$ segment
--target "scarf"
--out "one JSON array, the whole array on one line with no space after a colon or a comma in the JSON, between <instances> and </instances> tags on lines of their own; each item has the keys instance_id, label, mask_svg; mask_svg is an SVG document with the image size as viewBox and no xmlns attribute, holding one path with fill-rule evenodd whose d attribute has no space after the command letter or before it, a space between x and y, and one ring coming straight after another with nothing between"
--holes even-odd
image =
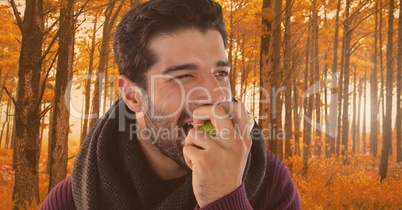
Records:
<instances>
[{"instance_id":1,"label":"scarf","mask_svg":"<svg viewBox=\"0 0 402 210\"><path fill-rule=\"evenodd\" d=\"M184 182L172 192L163 181L157 178L148 165L137 140L135 133L132 133L135 122L135 114L128 109L123 100L119 99L114 104L97 122L92 128L84 141L76 158L72 176L72 190L75 206L80 209L194 209L196 202L192 187L192 177L191 173L186 177ZM252 130L253 136L253 141L243 178L248 199L250 200L259 187L265 174L266 167L265 146L259 128L255 125Z\"/></svg>"}]
</instances>

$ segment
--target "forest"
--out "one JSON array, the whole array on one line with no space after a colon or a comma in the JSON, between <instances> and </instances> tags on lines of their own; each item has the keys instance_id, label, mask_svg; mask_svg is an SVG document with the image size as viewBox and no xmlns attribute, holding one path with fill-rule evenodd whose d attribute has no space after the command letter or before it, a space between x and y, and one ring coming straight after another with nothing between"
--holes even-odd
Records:
<instances>
[{"instance_id":1,"label":"forest","mask_svg":"<svg viewBox=\"0 0 402 210\"><path fill-rule=\"evenodd\" d=\"M267 148L282 159L289 170L305 209L399 209L402 205L402 19L402 0L217 0L223 7L228 37L227 53L231 66L230 81L234 97L245 103L264 133ZM0 0L0 9L0 146L0 209L38 208L53 187L71 173L76 155L82 142L94 123L120 97L115 84L119 75L112 50L113 37L116 26L123 14L145 0Z\"/></svg>"}]
</instances>

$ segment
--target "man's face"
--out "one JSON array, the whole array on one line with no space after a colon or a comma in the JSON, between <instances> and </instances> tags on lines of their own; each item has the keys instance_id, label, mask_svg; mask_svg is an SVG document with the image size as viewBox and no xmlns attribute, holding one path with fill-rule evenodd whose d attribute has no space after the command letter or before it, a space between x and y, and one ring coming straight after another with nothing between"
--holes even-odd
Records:
<instances>
[{"instance_id":1,"label":"man's face","mask_svg":"<svg viewBox=\"0 0 402 210\"><path fill-rule=\"evenodd\" d=\"M226 54L222 38L220 34L217 30L209 30L203 33L194 29L188 29L169 35L165 35L159 36L151 41L150 48L157 56L157 62L151 67L147 73L147 85L148 103L144 103L145 108L143 121L139 120L140 127L150 130L151 138L146 139L139 136L139 139L152 141L154 149L171 159L181 166L187 168L183 155L182 146L185 139L185 133L189 128L189 124L193 122L192 115L193 110L201 106L209 104L215 104L225 101L230 101L231 97L230 84L228 78L230 67Z\"/></svg>"}]
</instances>

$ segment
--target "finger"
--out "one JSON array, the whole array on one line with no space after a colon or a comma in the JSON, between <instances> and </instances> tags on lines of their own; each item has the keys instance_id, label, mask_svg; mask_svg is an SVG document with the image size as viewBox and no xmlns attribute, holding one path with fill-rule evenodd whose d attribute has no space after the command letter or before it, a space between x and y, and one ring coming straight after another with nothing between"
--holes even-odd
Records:
<instances>
[{"instance_id":1,"label":"finger","mask_svg":"<svg viewBox=\"0 0 402 210\"><path fill-rule=\"evenodd\" d=\"M251 145L251 129L249 123L249 115L243 103L237 102L223 102L219 104L225 111L231 115L231 119L234 125L236 132L236 133L246 144L249 148Z\"/></svg>"},{"instance_id":2,"label":"finger","mask_svg":"<svg viewBox=\"0 0 402 210\"><path fill-rule=\"evenodd\" d=\"M189 132L187 138L186 136L185 144L195 146L203 150L210 148L211 140L211 136L200 130L196 128L192 128Z\"/></svg>"},{"instance_id":3,"label":"finger","mask_svg":"<svg viewBox=\"0 0 402 210\"><path fill-rule=\"evenodd\" d=\"M190 169L194 171L195 168L199 167L198 161L200 156L201 156L201 149L193 145L189 144L185 144L183 148L183 155L186 163L189 167Z\"/></svg>"},{"instance_id":4,"label":"finger","mask_svg":"<svg viewBox=\"0 0 402 210\"><path fill-rule=\"evenodd\" d=\"M224 109L218 105L209 105L207 106L203 106L198 108L194 110L193 115L194 123L194 127L198 128L202 126L205 122L206 120L210 120L211 122L214 126L217 131L223 129L228 129L233 130L233 124L228 113L226 113Z\"/></svg>"},{"instance_id":5,"label":"finger","mask_svg":"<svg viewBox=\"0 0 402 210\"><path fill-rule=\"evenodd\" d=\"M232 122L236 125L238 125L242 127L245 127L248 123L248 115L244 105L242 103L238 102L223 102L219 104L219 107L223 108L223 111L229 114Z\"/></svg>"},{"instance_id":6,"label":"finger","mask_svg":"<svg viewBox=\"0 0 402 210\"><path fill-rule=\"evenodd\" d=\"M216 105L205 105L195 109L193 112L193 116L195 121L197 120L201 122L206 121L204 120L209 120L213 117L219 119L223 119L228 118L230 117L228 113L227 113L223 110L213 110L211 109L215 109Z\"/></svg>"}]
</instances>

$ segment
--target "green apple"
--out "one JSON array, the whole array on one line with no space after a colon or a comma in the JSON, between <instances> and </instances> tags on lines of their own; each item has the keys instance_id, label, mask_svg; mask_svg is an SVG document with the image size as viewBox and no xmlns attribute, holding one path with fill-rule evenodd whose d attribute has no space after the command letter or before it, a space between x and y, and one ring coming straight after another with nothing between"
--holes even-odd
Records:
<instances>
[{"instance_id":1,"label":"green apple","mask_svg":"<svg viewBox=\"0 0 402 210\"><path fill-rule=\"evenodd\" d=\"M213 136L217 135L216 134L216 130L214 126L210 120L206 120L202 126L200 128L201 131L205 132L210 135Z\"/></svg>"},{"instance_id":2,"label":"green apple","mask_svg":"<svg viewBox=\"0 0 402 210\"><path fill-rule=\"evenodd\" d=\"M210 135L213 136L217 135L216 134L216 130L214 126L210 120L206 120L202 126L200 128L201 131L205 132ZM254 121L253 116L252 118L249 114L248 119L248 123L251 131L251 129L252 129L254 125Z\"/></svg>"}]
</instances>

